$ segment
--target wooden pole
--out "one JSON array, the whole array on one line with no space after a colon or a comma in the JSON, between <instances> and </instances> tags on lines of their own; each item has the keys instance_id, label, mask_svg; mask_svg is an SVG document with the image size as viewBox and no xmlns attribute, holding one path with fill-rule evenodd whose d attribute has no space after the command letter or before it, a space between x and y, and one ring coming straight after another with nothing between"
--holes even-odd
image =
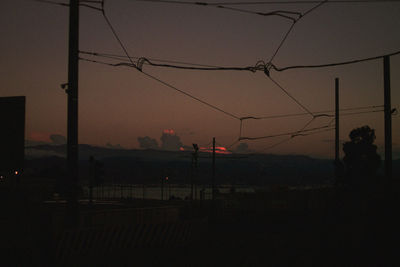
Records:
<instances>
[{"instance_id":1,"label":"wooden pole","mask_svg":"<svg viewBox=\"0 0 400 267\"><path fill-rule=\"evenodd\" d=\"M213 137L213 147L212 164L212 198L214 201L215 197L215 193L216 189L215 184L215 152L216 154L215 147L215 137Z\"/></svg>"},{"instance_id":2,"label":"wooden pole","mask_svg":"<svg viewBox=\"0 0 400 267\"><path fill-rule=\"evenodd\" d=\"M69 50L68 73L68 87L66 91L68 96L67 126L67 168L70 181L70 195L69 204L71 211L71 218L74 224L78 219L78 151L78 77L79 69L78 71L79 63L79 0L70 0L69 9Z\"/></svg>"},{"instance_id":3,"label":"wooden pole","mask_svg":"<svg viewBox=\"0 0 400 267\"><path fill-rule=\"evenodd\" d=\"M392 129L391 112L392 114L391 107L391 97L390 74L390 60L389 56L385 56L383 61L384 65L384 121L385 143L385 175L388 183L390 183L392 178Z\"/></svg>"},{"instance_id":4,"label":"wooden pole","mask_svg":"<svg viewBox=\"0 0 400 267\"><path fill-rule=\"evenodd\" d=\"M338 164L340 159L338 158L340 157L339 154L339 79L337 78L335 78L335 163Z\"/></svg>"}]
</instances>

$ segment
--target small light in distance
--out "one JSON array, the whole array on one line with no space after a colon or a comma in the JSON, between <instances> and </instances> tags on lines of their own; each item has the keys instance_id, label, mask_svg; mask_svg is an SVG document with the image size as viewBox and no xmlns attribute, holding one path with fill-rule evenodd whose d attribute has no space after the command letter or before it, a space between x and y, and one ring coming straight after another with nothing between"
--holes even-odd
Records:
<instances>
[{"instance_id":1,"label":"small light in distance","mask_svg":"<svg viewBox=\"0 0 400 267\"><path fill-rule=\"evenodd\" d=\"M20 174L19 173L19 171L17 170L13 173L16 175Z\"/></svg>"}]
</instances>

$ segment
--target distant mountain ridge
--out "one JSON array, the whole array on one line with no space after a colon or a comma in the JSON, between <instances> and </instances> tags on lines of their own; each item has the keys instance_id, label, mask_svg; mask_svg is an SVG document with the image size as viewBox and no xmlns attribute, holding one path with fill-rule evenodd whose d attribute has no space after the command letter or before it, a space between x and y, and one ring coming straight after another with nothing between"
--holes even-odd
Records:
<instances>
[{"instance_id":1,"label":"distant mountain ridge","mask_svg":"<svg viewBox=\"0 0 400 267\"><path fill-rule=\"evenodd\" d=\"M173 183L188 183L192 174L196 176L199 183L211 183L211 175L212 157L211 153L199 153L198 167L192 170L192 151L174 151L123 149L106 148L79 144L80 166L82 179L86 179L89 174L89 157L93 156L104 164L105 177L106 181L140 183L150 182L158 183L162 177L168 176ZM299 155L249 154L216 155L216 177L219 183L248 184L258 185L269 184L325 184L334 182L334 169L332 160L312 158L308 156ZM27 167L39 172L51 174L65 170L65 159L66 145L39 145L26 148ZM393 165L394 176L399 175L400 165L400 160L394 160Z\"/></svg>"}]
</instances>

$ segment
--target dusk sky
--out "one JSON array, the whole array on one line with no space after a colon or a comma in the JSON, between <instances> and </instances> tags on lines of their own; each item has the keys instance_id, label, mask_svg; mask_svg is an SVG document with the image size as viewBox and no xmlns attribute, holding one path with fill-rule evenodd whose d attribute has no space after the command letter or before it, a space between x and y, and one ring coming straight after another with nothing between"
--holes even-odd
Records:
<instances>
[{"instance_id":1,"label":"dusk sky","mask_svg":"<svg viewBox=\"0 0 400 267\"><path fill-rule=\"evenodd\" d=\"M220 145L229 146L239 138L240 121L181 94L147 77L134 68L108 66L81 61L79 88L79 143L103 146L107 143L118 144L125 148L140 148L137 138L147 136L159 140L164 129L173 129L185 145L210 143L214 136ZM291 21L279 16L260 16L205 6L182 5L126 0L105 1L106 13L131 56L161 59L219 66L253 66L260 60L268 62L291 25ZM0 4L1 59L0 64L0 96L26 95L26 139L48 141L51 134L66 135L67 95L59 85L68 81L68 7L25 0L2 0ZM372 3L325 3L298 21L272 62L277 67L338 62L387 54L400 50L400 2L382 2ZM236 71L196 71L144 66L144 71L196 97L238 117L253 116L267 116L306 112L291 99L262 72ZM334 78L340 78L340 108L383 105L383 59L350 65L316 69L300 69L281 72L271 71L271 76L305 107L311 111L334 110ZM308 136L299 136L272 148L266 149L289 136L245 141L253 152L284 154L301 154L326 158L334 158L334 130ZM125 54L99 11L80 7L80 50L121 55ZM307 115L299 117L243 121L242 136L255 137L298 131L312 116ZM383 111L342 117L340 123L340 139L347 140L351 129L367 125L376 130L378 152L383 156ZM265 12L280 10L304 13L316 4L275 4L271 5L241 5L236 8ZM391 56L392 107L400 109L400 55ZM394 158L400 158L400 120L398 115L392 117ZM312 128L327 125L331 118L321 117L314 120L308 127ZM86 58L112 62L116 61L82 55Z\"/></svg>"}]
</instances>

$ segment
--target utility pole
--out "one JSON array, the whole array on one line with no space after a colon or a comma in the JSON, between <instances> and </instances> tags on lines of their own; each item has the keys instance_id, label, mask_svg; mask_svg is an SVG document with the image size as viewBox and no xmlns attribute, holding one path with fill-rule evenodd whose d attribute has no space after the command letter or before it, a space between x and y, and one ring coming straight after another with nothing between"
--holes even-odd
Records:
<instances>
[{"instance_id":1,"label":"utility pole","mask_svg":"<svg viewBox=\"0 0 400 267\"><path fill-rule=\"evenodd\" d=\"M76 218L70 218L73 220L77 219L78 213L78 192L77 188L78 184L78 94L79 50L79 0L70 0L69 9L69 50L68 73L68 87L67 91L68 97L68 107L67 130L67 163L68 177L70 180L70 202L72 217L76 216Z\"/></svg>"},{"instance_id":2,"label":"utility pole","mask_svg":"<svg viewBox=\"0 0 400 267\"><path fill-rule=\"evenodd\" d=\"M335 78L335 159L334 163L335 167L334 171L335 173L335 184L338 185L342 183L343 183L343 178L344 168L340 160L340 152L339 147L340 143L339 132L340 125L339 124L339 78Z\"/></svg>"},{"instance_id":3,"label":"utility pole","mask_svg":"<svg viewBox=\"0 0 400 267\"><path fill-rule=\"evenodd\" d=\"M215 149L215 137L213 137L213 146L212 163L212 198L214 201L215 197L216 190L215 183L215 152L216 154Z\"/></svg>"},{"instance_id":4,"label":"utility pole","mask_svg":"<svg viewBox=\"0 0 400 267\"><path fill-rule=\"evenodd\" d=\"M162 177L161 180L161 200L163 200L164 185L164 177Z\"/></svg>"},{"instance_id":5,"label":"utility pole","mask_svg":"<svg viewBox=\"0 0 400 267\"><path fill-rule=\"evenodd\" d=\"M392 178L392 123L391 118L392 114L391 105L391 99L390 76L390 57L386 55L383 59L384 71L384 121L385 143L385 174L387 181L388 185L390 185Z\"/></svg>"},{"instance_id":6,"label":"utility pole","mask_svg":"<svg viewBox=\"0 0 400 267\"><path fill-rule=\"evenodd\" d=\"M339 157L339 78L335 78L335 158L336 170L340 160ZM338 171L337 169L336 172Z\"/></svg>"},{"instance_id":7,"label":"utility pole","mask_svg":"<svg viewBox=\"0 0 400 267\"><path fill-rule=\"evenodd\" d=\"M194 200L196 193L194 196L194 189L195 177L197 170L198 152L199 148L197 144L193 144L194 151L192 154L191 171L191 192L190 199L193 200Z\"/></svg>"}]
</instances>

